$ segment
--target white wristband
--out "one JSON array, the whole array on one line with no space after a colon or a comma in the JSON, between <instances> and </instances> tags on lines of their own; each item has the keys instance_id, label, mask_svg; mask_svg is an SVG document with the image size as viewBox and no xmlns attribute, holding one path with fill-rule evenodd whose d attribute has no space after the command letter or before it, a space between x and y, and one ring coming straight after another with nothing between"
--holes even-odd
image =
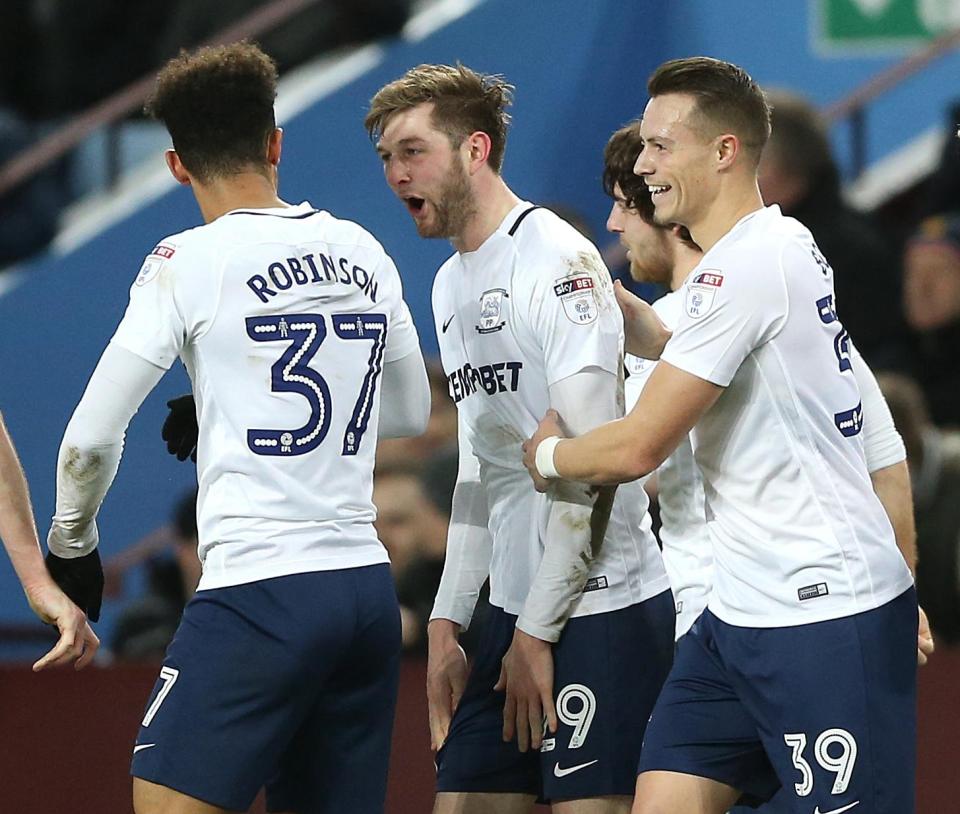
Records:
<instances>
[{"instance_id":1,"label":"white wristband","mask_svg":"<svg viewBox=\"0 0 960 814\"><path fill-rule=\"evenodd\" d=\"M562 439L556 436L551 436L544 439L539 445L536 451L535 458L535 465L539 475L546 479L559 478L560 476L554 464L554 459L555 449Z\"/></svg>"}]
</instances>

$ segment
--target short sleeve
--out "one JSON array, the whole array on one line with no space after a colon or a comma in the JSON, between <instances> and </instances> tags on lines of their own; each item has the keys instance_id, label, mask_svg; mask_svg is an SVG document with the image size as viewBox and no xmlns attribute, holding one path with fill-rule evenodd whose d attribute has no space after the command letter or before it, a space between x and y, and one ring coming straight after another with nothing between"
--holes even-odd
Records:
<instances>
[{"instance_id":1,"label":"short sleeve","mask_svg":"<svg viewBox=\"0 0 960 814\"><path fill-rule=\"evenodd\" d=\"M609 272L596 252L580 251L575 256L565 257L558 254L557 261L548 268L539 268L534 275L534 289L530 298L530 330L538 337L543 349L546 384L550 386L589 367L597 367L615 374L620 372L623 332L622 316L616 302Z\"/></svg>"},{"instance_id":2,"label":"short sleeve","mask_svg":"<svg viewBox=\"0 0 960 814\"><path fill-rule=\"evenodd\" d=\"M183 263L182 254L184 249L171 242L161 242L147 256L130 290L130 299L125 313L111 341L148 361L165 369L169 368L178 356L184 344L187 331L184 316L177 302L176 291L176 269Z\"/></svg>"},{"instance_id":3,"label":"short sleeve","mask_svg":"<svg viewBox=\"0 0 960 814\"><path fill-rule=\"evenodd\" d=\"M748 266L734 267L733 262L723 262L712 268L698 267L679 291L680 311L677 325L661 356L663 361L705 380L723 387L728 386L742 363L751 352L774 336L784 324L789 309L783 270L779 257L772 257L766 268L750 258Z\"/></svg>"},{"instance_id":4,"label":"short sleeve","mask_svg":"<svg viewBox=\"0 0 960 814\"><path fill-rule=\"evenodd\" d=\"M409 309L403 298L402 287L396 266L390 257L384 253L379 274L387 282L386 293L388 300L388 326L384 360L388 363L405 357L419 349L419 338Z\"/></svg>"}]
</instances>

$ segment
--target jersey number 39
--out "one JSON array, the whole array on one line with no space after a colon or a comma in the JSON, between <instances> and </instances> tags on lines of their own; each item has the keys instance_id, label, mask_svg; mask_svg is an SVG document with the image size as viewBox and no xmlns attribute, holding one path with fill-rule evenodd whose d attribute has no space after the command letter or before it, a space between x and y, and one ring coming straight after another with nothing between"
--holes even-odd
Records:
<instances>
[{"instance_id":1,"label":"jersey number 39","mask_svg":"<svg viewBox=\"0 0 960 814\"><path fill-rule=\"evenodd\" d=\"M258 455L291 456L305 454L318 447L329 434L332 406L330 390L326 380L308 365L329 334L323 314L287 314L245 318L247 335L256 342L283 342L289 345L271 368L271 388L273 392L295 393L307 400L310 407L310 417L302 427L287 429L248 429L247 442L250 449ZM342 341L367 341L372 344L367 367L352 414L343 435L341 455L356 455L372 414L377 381L382 369L387 330L387 320L384 314L352 313L331 316L334 333Z\"/></svg>"}]
</instances>

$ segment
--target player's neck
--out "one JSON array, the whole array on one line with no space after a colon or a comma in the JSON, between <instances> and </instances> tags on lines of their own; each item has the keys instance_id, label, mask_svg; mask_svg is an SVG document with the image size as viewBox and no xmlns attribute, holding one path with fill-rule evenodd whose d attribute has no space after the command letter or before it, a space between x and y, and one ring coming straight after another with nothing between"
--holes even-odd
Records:
<instances>
[{"instance_id":1,"label":"player's neck","mask_svg":"<svg viewBox=\"0 0 960 814\"><path fill-rule=\"evenodd\" d=\"M258 209L287 207L291 206L278 197L276 185L274 181L257 172L246 172L227 177L217 178L206 184L193 183L192 187L205 223L209 223L230 211L241 209Z\"/></svg>"},{"instance_id":2,"label":"player's neck","mask_svg":"<svg viewBox=\"0 0 960 814\"><path fill-rule=\"evenodd\" d=\"M450 239L457 252L463 253L475 251L495 232L509 212L520 202L520 198L513 193L499 175L490 173L490 177L478 180L474 198L475 212L468 220L460 234Z\"/></svg>"},{"instance_id":3,"label":"player's neck","mask_svg":"<svg viewBox=\"0 0 960 814\"><path fill-rule=\"evenodd\" d=\"M693 238L705 254L744 217L765 207L755 180L751 183L744 183L730 187L719 194L705 216L696 224L687 224Z\"/></svg>"},{"instance_id":4,"label":"player's neck","mask_svg":"<svg viewBox=\"0 0 960 814\"><path fill-rule=\"evenodd\" d=\"M680 241L674 246L674 262L672 272L670 288L673 292L679 289L692 270L697 266L702 256L702 252L695 249Z\"/></svg>"}]
</instances>

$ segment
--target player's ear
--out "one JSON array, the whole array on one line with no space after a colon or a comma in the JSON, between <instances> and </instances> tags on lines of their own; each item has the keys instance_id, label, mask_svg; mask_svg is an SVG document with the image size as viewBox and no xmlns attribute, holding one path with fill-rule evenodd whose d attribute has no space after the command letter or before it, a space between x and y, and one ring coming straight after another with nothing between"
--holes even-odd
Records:
<instances>
[{"instance_id":1,"label":"player's ear","mask_svg":"<svg viewBox=\"0 0 960 814\"><path fill-rule=\"evenodd\" d=\"M741 145L738 137L733 134L723 134L716 139L716 159L718 169L728 169L736 160L741 150Z\"/></svg>"},{"instance_id":2,"label":"player's ear","mask_svg":"<svg viewBox=\"0 0 960 814\"><path fill-rule=\"evenodd\" d=\"M278 165L281 157L282 147L283 132L282 128L275 128L272 132L268 139L267 148L267 159L270 165L274 167Z\"/></svg>"},{"instance_id":3,"label":"player's ear","mask_svg":"<svg viewBox=\"0 0 960 814\"><path fill-rule=\"evenodd\" d=\"M185 185L191 185L191 179L189 174L183 165L178 154L172 149L165 150L165 160L169 170L178 183Z\"/></svg>"},{"instance_id":4,"label":"player's ear","mask_svg":"<svg viewBox=\"0 0 960 814\"><path fill-rule=\"evenodd\" d=\"M467 167L468 171L471 175L487 163L490 154L491 146L491 141L490 137L487 133L480 131L476 131L465 138L461 148L466 153Z\"/></svg>"}]
</instances>

